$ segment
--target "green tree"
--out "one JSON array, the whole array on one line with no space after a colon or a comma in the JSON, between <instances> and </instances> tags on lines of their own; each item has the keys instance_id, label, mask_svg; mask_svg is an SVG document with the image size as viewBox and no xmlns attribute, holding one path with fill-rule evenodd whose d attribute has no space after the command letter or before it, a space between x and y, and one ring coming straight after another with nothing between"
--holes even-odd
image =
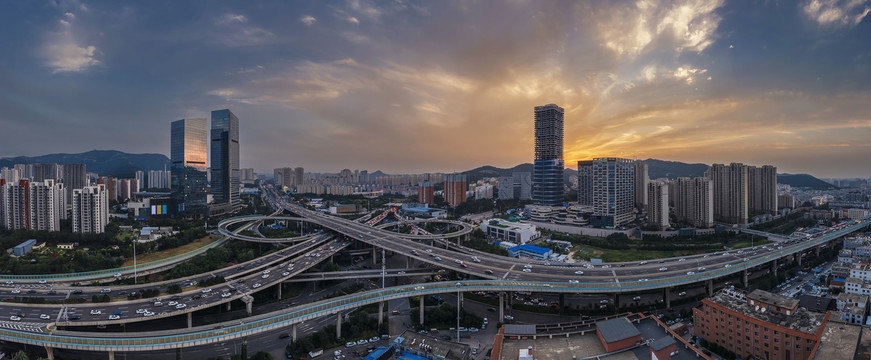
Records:
<instances>
[{"instance_id":1,"label":"green tree","mask_svg":"<svg viewBox=\"0 0 871 360\"><path fill-rule=\"evenodd\" d=\"M12 359L15 360L29 360L29 356L22 350L19 350L13 357Z\"/></svg>"}]
</instances>

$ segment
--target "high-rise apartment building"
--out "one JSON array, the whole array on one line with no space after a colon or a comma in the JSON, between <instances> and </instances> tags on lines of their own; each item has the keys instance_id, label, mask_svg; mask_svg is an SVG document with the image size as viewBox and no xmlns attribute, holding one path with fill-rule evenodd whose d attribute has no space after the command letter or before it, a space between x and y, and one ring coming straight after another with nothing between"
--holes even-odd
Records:
<instances>
[{"instance_id":1,"label":"high-rise apartment building","mask_svg":"<svg viewBox=\"0 0 871 360\"><path fill-rule=\"evenodd\" d=\"M779 193L777 202L778 204L778 208L780 209L782 208L793 209L796 207L794 195L783 193L785 194L780 194Z\"/></svg>"},{"instance_id":2,"label":"high-rise apartment building","mask_svg":"<svg viewBox=\"0 0 871 360\"><path fill-rule=\"evenodd\" d=\"M240 169L240 182L244 184L253 184L256 178L255 176L254 169L252 168L242 168L244 169Z\"/></svg>"},{"instance_id":3,"label":"high-rise apartment building","mask_svg":"<svg viewBox=\"0 0 871 360\"><path fill-rule=\"evenodd\" d=\"M579 205L586 206L593 206L593 160L584 160L578 162L578 199Z\"/></svg>"},{"instance_id":4,"label":"high-rise apartment building","mask_svg":"<svg viewBox=\"0 0 871 360\"><path fill-rule=\"evenodd\" d=\"M85 164L62 164L63 178L63 183L67 193L66 195L67 199L71 199L73 189L80 189L88 185L87 173Z\"/></svg>"},{"instance_id":5,"label":"high-rise apartment building","mask_svg":"<svg viewBox=\"0 0 871 360\"><path fill-rule=\"evenodd\" d=\"M434 184L431 182L420 182L418 185L418 202L425 204L434 204Z\"/></svg>"},{"instance_id":6,"label":"high-rise apartment building","mask_svg":"<svg viewBox=\"0 0 871 360\"><path fill-rule=\"evenodd\" d=\"M669 227L669 219L668 192L669 188L667 183L656 181L652 181L647 184L647 212L648 224L656 226L661 230L664 230ZM636 165L636 170L639 170Z\"/></svg>"},{"instance_id":7,"label":"high-rise apartment building","mask_svg":"<svg viewBox=\"0 0 871 360\"><path fill-rule=\"evenodd\" d=\"M549 104L541 106L535 106L534 111L534 129L535 133L534 162L532 197L535 205L556 206L563 204L564 182L563 178L564 170L563 154L564 136L564 109L554 104Z\"/></svg>"},{"instance_id":8,"label":"high-rise apartment building","mask_svg":"<svg viewBox=\"0 0 871 360\"><path fill-rule=\"evenodd\" d=\"M728 165L718 164L714 164L705 172L705 176L713 181L713 196L714 220L741 225L746 225L748 220L748 167L740 163L732 163Z\"/></svg>"},{"instance_id":9,"label":"high-rise apartment building","mask_svg":"<svg viewBox=\"0 0 871 360\"><path fill-rule=\"evenodd\" d=\"M454 174L445 175L444 179L444 194L445 200L451 207L455 207L466 202L466 194L467 182L466 175Z\"/></svg>"},{"instance_id":10,"label":"high-rise apartment building","mask_svg":"<svg viewBox=\"0 0 871 360\"><path fill-rule=\"evenodd\" d=\"M615 228L632 221L634 217L635 182L634 169L635 171L634 160L619 158L598 158L593 160L593 215L590 220L591 224L607 228Z\"/></svg>"},{"instance_id":11,"label":"high-rise apartment building","mask_svg":"<svg viewBox=\"0 0 871 360\"><path fill-rule=\"evenodd\" d=\"M514 198L520 200L530 200L532 191L532 178L531 173L527 172L513 172L512 176L514 188Z\"/></svg>"},{"instance_id":12,"label":"high-rise apartment building","mask_svg":"<svg viewBox=\"0 0 871 360\"><path fill-rule=\"evenodd\" d=\"M49 164L32 164L33 168L32 181L37 182L41 182L45 180L51 180L55 181L58 180L59 174L59 169L58 164L54 163Z\"/></svg>"},{"instance_id":13,"label":"high-rise apartment building","mask_svg":"<svg viewBox=\"0 0 871 360\"><path fill-rule=\"evenodd\" d=\"M302 167L295 167L293 171L293 185L298 186L305 184L304 179L304 168Z\"/></svg>"},{"instance_id":14,"label":"high-rise apartment building","mask_svg":"<svg viewBox=\"0 0 871 360\"><path fill-rule=\"evenodd\" d=\"M97 184L103 184L107 192L108 199L111 201L113 200L117 201L117 195L115 183L115 179L112 177L98 177L97 180Z\"/></svg>"},{"instance_id":15,"label":"high-rise apartment building","mask_svg":"<svg viewBox=\"0 0 871 360\"><path fill-rule=\"evenodd\" d=\"M104 184L100 184L93 186L88 186L81 189L74 189L71 203L72 207L72 231L78 233L102 233L109 221L108 210L108 193Z\"/></svg>"},{"instance_id":16,"label":"high-rise apartment building","mask_svg":"<svg viewBox=\"0 0 871 360\"><path fill-rule=\"evenodd\" d=\"M170 178L171 196L176 202L176 206L182 214L196 216L205 214L207 203L208 186L207 171L207 120L203 118L196 119L183 119L171 122L171 147L170 151L171 163Z\"/></svg>"},{"instance_id":17,"label":"high-rise apartment building","mask_svg":"<svg viewBox=\"0 0 871 360\"><path fill-rule=\"evenodd\" d=\"M234 208L238 206L240 189L239 164L239 119L228 109L211 111L211 191L215 204L228 204Z\"/></svg>"},{"instance_id":18,"label":"high-rise apartment building","mask_svg":"<svg viewBox=\"0 0 871 360\"><path fill-rule=\"evenodd\" d=\"M140 170L135 172L135 178L137 182L137 187L136 192L141 191L141 189L147 187L146 175L144 171Z\"/></svg>"},{"instance_id":19,"label":"high-rise apartment building","mask_svg":"<svg viewBox=\"0 0 871 360\"><path fill-rule=\"evenodd\" d=\"M648 164L644 161L640 160L636 160L634 164L635 167L634 172L635 176L634 181L635 195L634 199L635 207L639 212L643 212L646 208L648 203L648 185L649 181L648 170Z\"/></svg>"},{"instance_id":20,"label":"high-rise apartment building","mask_svg":"<svg viewBox=\"0 0 871 360\"><path fill-rule=\"evenodd\" d=\"M713 196L714 192L713 181L707 178L695 178L681 177L672 182L671 188L675 192L674 196L669 195L673 200L675 214L678 221L686 223L698 228L708 228L713 226L714 217Z\"/></svg>"},{"instance_id":21,"label":"high-rise apartment building","mask_svg":"<svg viewBox=\"0 0 871 360\"><path fill-rule=\"evenodd\" d=\"M368 170L362 170L360 173L360 178L359 183L362 184L367 184L370 182Z\"/></svg>"},{"instance_id":22,"label":"high-rise apartment building","mask_svg":"<svg viewBox=\"0 0 871 360\"><path fill-rule=\"evenodd\" d=\"M66 205L64 187L53 180L47 179L41 182L34 182L22 178L17 184L6 183L0 186L0 225L11 230L22 229L52 231L60 231L60 220L66 217L65 212Z\"/></svg>"},{"instance_id":23,"label":"high-rise apartment building","mask_svg":"<svg viewBox=\"0 0 871 360\"><path fill-rule=\"evenodd\" d=\"M748 166L748 207L750 212L754 214L775 214L777 211L777 172L776 167L769 165L765 165L761 167Z\"/></svg>"},{"instance_id":24,"label":"high-rise apartment building","mask_svg":"<svg viewBox=\"0 0 871 360\"><path fill-rule=\"evenodd\" d=\"M169 189L171 186L171 171L157 170L150 170L148 174L148 188L155 189Z\"/></svg>"},{"instance_id":25,"label":"high-rise apartment building","mask_svg":"<svg viewBox=\"0 0 871 360\"><path fill-rule=\"evenodd\" d=\"M8 168L4 167L3 169L0 169L0 180L5 180L6 183L17 183L21 177L19 170L16 168Z\"/></svg>"}]
</instances>

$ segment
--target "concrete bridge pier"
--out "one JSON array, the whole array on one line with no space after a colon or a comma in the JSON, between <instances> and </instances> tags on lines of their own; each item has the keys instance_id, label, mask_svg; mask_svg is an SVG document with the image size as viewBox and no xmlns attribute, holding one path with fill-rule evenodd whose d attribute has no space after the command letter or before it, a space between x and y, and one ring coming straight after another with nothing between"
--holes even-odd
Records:
<instances>
[{"instance_id":1,"label":"concrete bridge pier","mask_svg":"<svg viewBox=\"0 0 871 360\"><path fill-rule=\"evenodd\" d=\"M799 253L796 253L796 260L799 267L803 266L802 265L802 259L803 255L800 251Z\"/></svg>"},{"instance_id":2,"label":"concrete bridge pier","mask_svg":"<svg viewBox=\"0 0 871 360\"><path fill-rule=\"evenodd\" d=\"M815 256L818 257L820 256L821 248L821 246L817 246L813 249L815 249Z\"/></svg>"},{"instance_id":3,"label":"concrete bridge pier","mask_svg":"<svg viewBox=\"0 0 871 360\"><path fill-rule=\"evenodd\" d=\"M336 334L336 338L339 339L341 338L342 315L342 314L340 311L337 315Z\"/></svg>"},{"instance_id":4,"label":"concrete bridge pier","mask_svg":"<svg viewBox=\"0 0 871 360\"><path fill-rule=\"evenodd\" d=\"M54 360L54 357L53 348L49 346L44 346L45 349L47 353L47 358L50 360Z\"/></svg>"},{"instance_id":5,"label":"concrete bridge pier","mask_svg":"<svg viewBox=\"0 0 871 360\"><path fill-rule=\"evenodd\" d=\"M504 305L505 292L500 292L499 295L499 322L503 322L504 320L504 315L505 303Z\"/></svg>"},{"instance_id":6,"label":"concrete bridge pier","mask_svg":"<svg viewBox=\"0 0 871 360\"><path fill-rule=\"evenodd\" d=\"M384 302L380 302L378 306L378 325L381 325L383 322L383 318Z\"/></svg>"},{"instance_id":7,"label":"concrete bridge pier","mask_svg":"<svg viewBox=\"0 0 871 360\"><path fill-rule=\"evenodd\" d=\"M282 297L282 283L280 282L276 284L276 297L279 301Z\"/></svg>"},{"instance_id":8,"label":"concrete bridge pier","mask_svg":"<svg viewBox=\"0 0 871 360\"><path fill-rule=\"evenodd\" d=\"M777 262L777 259L774 259L771 263L771 272L776 278L777 274L778 268Z\"/></svg>"},{"instance_id":9,"label":"concrete bridge pier","mask_svg":"<svg viewBox=\"0 0 871 360\"><path fill-rule=\"evenodd\" d=\"M419 315L419 321L420 325L423 325L424 323L424 297L422 294L419 298L419 310L420 308Z\"/></svg>"},{"instance_id":10,"label":"concrete bridge pier","mask_svg":"<svg viewBox=\"0 0 871 360\"><path fill-rule=\"evenodd\" d=\"M742 283L745 289L746 288L749 286L749 271L745 269L745 270L742 271Z\"/></svg>"},{"instance_id":11,"label":"concrete bridge pier","mask_svg":"<svg viewBox=\"0 0 871 360\"><path fill-rule=\"evenodd\" d=\"M707 294L709 296L713 295L714 290L713 285L713 280L707 280L705 283Z\"/></svg>"},{"instance_id":12,"label":"concrete bridge pier","mask_svg":"<svg viewBox=\"0 0 871 360\"><path fill-rule=\"evenodd\" d=\"M226 311L231 311L231 302L227 302L226 305Z\"/></svg>"},{"instance_id":13,"label":"concrete bridge pier","mask_svg":"<svg viewBox=\"0 0 871 360\"><path fill-rule=\"evenodd\" d=\"M241 300L245 303L248 316L251 316L253 312L253 303L254 299L250 295L246 295L241 298Z\"/></svg>"},{"instance_id":14,"label":"concrete bridge pier","mask_svg":"<svg viewBox=\"0 0 871 360\"><path fill-rule=\"evenodd\" d=\"M187 315L187 326L188 328L192 328L192 312L188 312Z\"/></svg>"},{"instance_id":15,"label":"concrete bridge pier","mask_svg":"<svg viewBox=\"0 0 871 360\"><path fill-rule=\"evenodd\" d=\"M670 308L671 307L670 302L671 301L670 296L669 287L663 288L664 292L663 298L665 305L666 308Z\"/></svg>"},{"instance_id":16,"label":"concrete bridge pier","mask_svg":"<svg viewBox=\"0 0 871 360\"><path fill-rule=\"evenodd\" d=\"M373 265L378 263L377 260L377 248L373 246L372 251L372 257Z\"/></svg>"},{"instance_id":17,"label":"concrete bridge pier","mask_svg":"<svg viewBox=\"0 0 871 360\"><path fill-rule=\"evenodd\" d=\"M109 360L115 360L114 351L110 351L109 350L108 355Z\"/></svg>"},{"instance_id":18,"label":"concrete bridge pier","mask_svg":"<svg viewBox=\"0 0 871 360\"><path fill-rule=\"evenodd\" d=\"M291 337L293 342L296 342L297 340L297 325L299 324L294 323L292 326L291 333Z\"/></svg>"},{"instance_id":19,"label":"concrete bridge pier","mask_svg":"<svg viewBox=\"0 0 871 360\"><path fill-rule=\"evenodd\" d=\"M620 306L619 299L619 295L620 294L616 293L614 295L614 299L615 311L619 311ZM560 294L560 314L564 313L563 312L563 302L564 294Z\"/></svg>"}]
</instances>

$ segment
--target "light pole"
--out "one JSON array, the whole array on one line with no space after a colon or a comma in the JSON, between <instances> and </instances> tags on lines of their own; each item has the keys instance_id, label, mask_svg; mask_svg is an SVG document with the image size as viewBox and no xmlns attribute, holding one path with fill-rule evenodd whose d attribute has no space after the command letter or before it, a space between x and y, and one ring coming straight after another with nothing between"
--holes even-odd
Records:
<instances>
[{"instance_id":1,"label":"light pole","mask_svg":"<svg viewBox=\"0 0 871 360\"><path fill-rule=\"evenodd\" d=\"M382 278L382 289L385 288L386 267L386 252L384 248L382 248L382 274L381 272Z\"/></svg>"},{"instance_id":2,"label":"light pole","mask_svg":"<svg viewBox=\"0 0 871 360\"><path fill-rule=\"evenodd\" d=\"M460 317L461 319L460 312L460 299L461 293L460 286L461 288L461 283L457 283L458 292L457 295L457 343L460 343Z\"/></svg>"},{"instance_id":3,"label":"light pole","mask_svg":"<svg viewBox=\"0 0 871 360\"><path fill-rule=\"evenodd\" d=\"M135 238L133 241L133 247L134 267L134 284L137 284L137 272L136 253L136 245L137 241Z\"/></svg>"}]
</instances>

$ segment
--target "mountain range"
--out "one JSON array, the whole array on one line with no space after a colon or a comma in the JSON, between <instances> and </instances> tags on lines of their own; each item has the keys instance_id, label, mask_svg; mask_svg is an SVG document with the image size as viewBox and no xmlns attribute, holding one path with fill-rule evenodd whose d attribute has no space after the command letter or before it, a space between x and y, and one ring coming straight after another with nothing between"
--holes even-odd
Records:
<instances>
[{"instance_id":1,"label":"mountain range","mask_svg":"<svg viewBox=\"0 0 871 360\"><path fill-rule=\"evenodd\" d=\"M87 152L74 154L60 153L29 157L24 156L0 158L0 167L11 167L15 164L49 163L66 164L85 164L88 172L96 173L102 176L125 177L133 177L136 171L141 170L147 172L151 170L162 170L170 167L170 161L164 154L131 154L113 150L93 150Z\"/></svg>"}]
</instances>

